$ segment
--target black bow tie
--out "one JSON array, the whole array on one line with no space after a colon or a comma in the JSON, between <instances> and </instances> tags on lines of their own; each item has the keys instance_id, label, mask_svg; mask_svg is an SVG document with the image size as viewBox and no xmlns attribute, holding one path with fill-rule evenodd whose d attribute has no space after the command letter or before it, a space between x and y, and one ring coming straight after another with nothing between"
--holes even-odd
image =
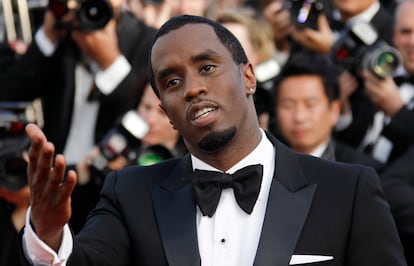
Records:
<instances>
[{"instance_id":1,"label":"black bow tie","mask_svg":"<svg viewBox=\"0 0 414 266\"><path fill-rule=\"evenodd\" d=\"M229 174L220 172L195 169L191 177L193 188L193 194L200 209L203 214L212 217L216 210L221 194L222 189L229 188L233 188L236 201L239 205L246 213L250 214L252 211L259 194L262 178L263 170L263 166L259 164L247 166L241 169L232 174Z\"/></svg>"}]
</instances>

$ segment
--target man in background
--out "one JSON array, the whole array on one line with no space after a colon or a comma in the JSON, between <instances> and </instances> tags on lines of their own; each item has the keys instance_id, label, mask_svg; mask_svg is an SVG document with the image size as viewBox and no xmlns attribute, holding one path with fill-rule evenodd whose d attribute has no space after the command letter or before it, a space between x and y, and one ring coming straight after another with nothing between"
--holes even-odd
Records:
<instances>
[{"instance_id":1,"label":"man in background","mask_svg":"<svg viewBox=\"0 0 414 266\"><path fill-rule=\"evenodd\" d=\"M331 160L350 163L358 163L373 167L377 172L381 172L383 165L378 161L348 145L335 140L333 133L334 127L338 120L340 114L339 85L338 79L340 71L338 67L331 61L329 57L312 53L297 53L291 57L278 76L277 85L274 92L277 133L295 151Z\"/></svg>"}]
</instances>

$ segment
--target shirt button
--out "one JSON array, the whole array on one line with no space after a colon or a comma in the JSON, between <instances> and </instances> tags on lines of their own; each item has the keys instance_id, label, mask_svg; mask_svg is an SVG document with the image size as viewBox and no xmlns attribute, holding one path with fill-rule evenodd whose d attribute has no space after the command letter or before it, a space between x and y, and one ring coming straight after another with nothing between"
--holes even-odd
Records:
<instances>
[{"instance_id":1,"label":"shirt button","mask_svg":"<svg viewBox=\"0 0 414 266\"><path fill-rule=\"evenodd\" d=\"M221 239L220 243L221 241L221 244L223 244L227 241L224 239L225 238Z\"/></svg>"}]
</instances>

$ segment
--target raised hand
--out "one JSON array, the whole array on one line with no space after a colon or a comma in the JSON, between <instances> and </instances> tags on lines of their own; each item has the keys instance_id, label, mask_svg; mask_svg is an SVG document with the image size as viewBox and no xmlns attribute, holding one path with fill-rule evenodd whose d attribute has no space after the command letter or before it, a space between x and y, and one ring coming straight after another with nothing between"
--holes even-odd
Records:
<instances>
[{"instance_id":1,"label":"raised hand","mask_svg":"<svg viewBox=\"0 0 414 266\"><path fill-rule=\"evenodd\" d=\"M71 194L75 186L77 177L75 171L69 171L65 177L66 164L63 155L55 155L54 150L54 145L48 141L40 128L33 124L29 124L26 128L26 132L31 141L31 145L29 149L29 160L27 172L29 185L31 193L30 201L31 207L31 222L38 237L57 252L61 243L63 229L64 225L68 223L71 215Z\"/></svg>"}]
</instances>

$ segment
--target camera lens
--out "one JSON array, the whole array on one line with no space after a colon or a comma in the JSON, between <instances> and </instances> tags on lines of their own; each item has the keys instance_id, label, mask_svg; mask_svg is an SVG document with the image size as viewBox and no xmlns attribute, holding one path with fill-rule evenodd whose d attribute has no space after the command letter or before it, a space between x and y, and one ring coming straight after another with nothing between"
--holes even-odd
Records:
<instances>
[{"instance_id":1,"label":"camera lens","mask_svg":"<svg viewBox=\"0 0 414 266\"><path fill-rule=\"evenodd\" d=\"M84 2L78 12L79 20L81 29L87 31L91 31L103 28L108 22L112 18L113 14L112 8L109 5L106 0L88 0Z\"/></svg>"},{"instance_id":2,"label":"camera lens","mask_svg":"<svg viewBox=\"0 0 414 266\"><path fill-rule=\"evenodd\" d=\"M381 43L375 46L371 51L364 56L364 60L365 62L364 67L371 71L379 77L384 78L388 76L392 76L394 72L401 62L401 58L399 52L394 48L390 46L385 43Z\"/></svg>"},{"instance_id":3,"label":"camera lens","mask_svg":"<svg viewBox=\"0 0 414 266\"><path fill-rule=\"evenodd\" d=\"M376 73L380 73L383 75L391 75L394 71L398 65L398 60L397 56L393 53L389 51L380 54L377 58L377 62L375 66L375 71Z\"/></svg>"}]
</instances>

